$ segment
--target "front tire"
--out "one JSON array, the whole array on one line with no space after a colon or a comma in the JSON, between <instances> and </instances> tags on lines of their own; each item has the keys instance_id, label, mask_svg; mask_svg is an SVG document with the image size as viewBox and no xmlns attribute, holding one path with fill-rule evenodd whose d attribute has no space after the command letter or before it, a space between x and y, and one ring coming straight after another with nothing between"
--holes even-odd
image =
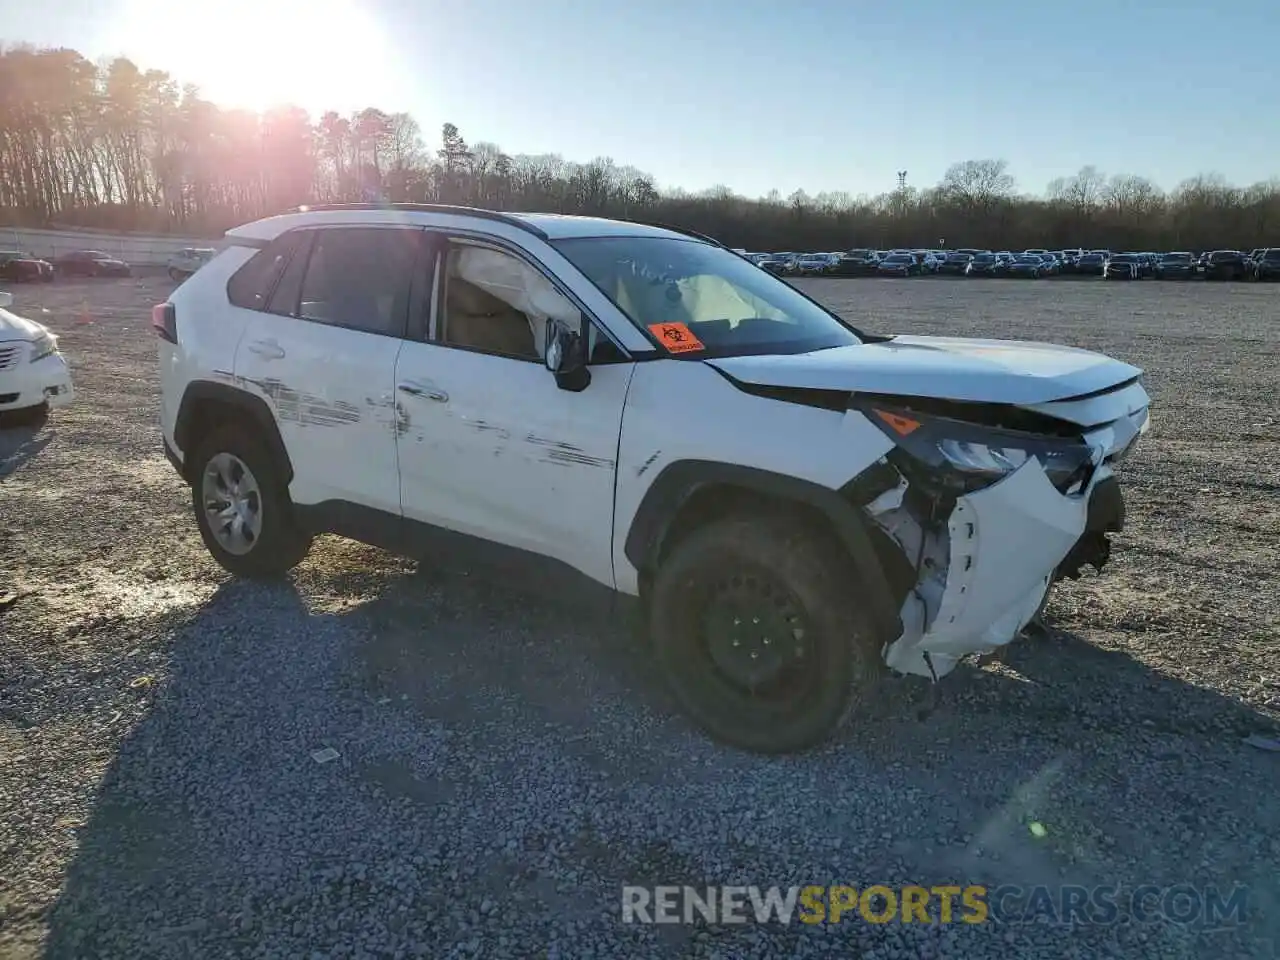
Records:
<instances>
[{"instance_id":1,"label":"front tire","mask_svg":"<svg viewBox=\"0 0 1280 960\"><path fill-rule=\"evenodd\" d=\"M275 458L257 436L236 424L216 430L195 447L190 474L193 510L206 547L217 562L235 576L266 579L282 577L308 554L313 536L298 525L282 473Z\"/></svg>"},{"instance_id":2,"label":"front tire","mask_svg":"<svg viewBox=\"0 0 1280 960\"><path fill-rule=\"evenodd\" d=\"M837 729L872 686L882 667L856 603L857 577L847 556L797 516L781 514L761 517L729 517L691 533L660 566L653 584L650 623L657 658L679 704L710 737L744 750L768 754L799 751L819 743Z\"/></svg>"}]
</instances>

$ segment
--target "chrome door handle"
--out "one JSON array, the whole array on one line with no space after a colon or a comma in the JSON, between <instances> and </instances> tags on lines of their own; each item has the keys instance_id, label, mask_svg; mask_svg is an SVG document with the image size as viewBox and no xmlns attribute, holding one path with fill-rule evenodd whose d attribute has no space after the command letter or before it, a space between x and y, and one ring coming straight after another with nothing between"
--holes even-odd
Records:
<instances>
[{"instance_id":1,"label":"chrome door handle","mask_svg":"<svg viewBox=\"0 0 1280 960\"><path fill-rule=\"evenodd\" d=\"M276 341L270 340L260 340L249 343L248 349L252 352L267 359L279 359L284 358L286 354Z\"/></svg>"},{"instance_id":2,"label":"chrome door handle","mask_svg":"<svg viewBox=\"0 0 1280 960\"><path fill-rule=\"evenodd\" d=\"M412 381L406 381L398 384L399 390L410 395L421 397L438 402L447 402L449 398L446 392L435 387Z\"/></svg>"}]
</instances>

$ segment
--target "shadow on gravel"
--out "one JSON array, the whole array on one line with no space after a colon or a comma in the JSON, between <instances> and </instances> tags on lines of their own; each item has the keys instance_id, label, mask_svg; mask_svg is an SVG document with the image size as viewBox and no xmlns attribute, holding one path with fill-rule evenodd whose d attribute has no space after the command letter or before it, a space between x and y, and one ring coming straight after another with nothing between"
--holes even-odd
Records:
<instances>
[{"instance_id":1,"label":"shadow on gravel","mask_svg":"<svg viewBox=\"0 0 1280 960\"><path fill-rule=\"evenodd\" d=\"M0 481L4 480L37 456L53 438L53 432L45 429L48 423L48 411L41 406L30 410L17 411L0 414Z\"/></svg>"},{"instance_id":2,"label":"shadow on gravel","mask_svg":"<svg viewBox=\"0 0 1280 960\"><path fill-rule=\"evenodd\" d=\"M1266 721L1230 700L1155 674L1127 656L1102 651L1067 633L1014 645L1001 666L958 669L931 717L915 719L925 686L909 679L891 681L839 740L806 756L776 759L744 756L708 743L676 716L640 644L627 628L582 619L463 577L415 573L389 578L376 599L335 612L315 612L293 585L226 584L173 635L170 666L148 714L126 738L105 777L49 925L46 958L363 955L414 947L431 957L468 938L493 946L519 916L524 931L571 920L638 955L687 956L695 928L625 931L616 919L617 890L622 883L806 882L823 869L864 882L1119 883L1252 885L1252 930L1238 941L1184 944L1183 956L1221 956L1276 927L1274 864L1266 850L1239 849L1238 824L1251 818L1262 837L1280 835L1276 771L1238 742ZM797 818L785 852L742 839L743 812ZM540 879L544 858L566 858L573 869L571 887ZM848 927L846 949L874 944L878 929ZM732 954L741 929L714 928L714 942ZM525 939L498 955L539 955L543 946ZM860 783L856 812L833 780ZM1044 842L1027 838L1031 818L1050 825ZM877 832L867 836L867 809L884 811ZM648 819L651 802L669 814L656 829ZM794 927L776 934L788 941L809 935ZM982 770L981 777L952 777L951 769ZM1270 797L1266 806L1249 807L1243 796Z\"/></svg>"}]
</instances>

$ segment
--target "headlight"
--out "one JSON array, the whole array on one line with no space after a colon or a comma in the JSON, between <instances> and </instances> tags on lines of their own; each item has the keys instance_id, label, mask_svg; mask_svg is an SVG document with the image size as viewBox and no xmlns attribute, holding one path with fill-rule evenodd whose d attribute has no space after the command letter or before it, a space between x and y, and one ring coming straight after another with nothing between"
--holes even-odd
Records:
<instances>
[{"instance_id":1,"label":"headlight","mask_svg":"<svg viewBox=\"0 0 1280 960\"><path fill-rule=\"evenodd\" d=\"M36 362L54 354L57 350L56 339L52 334L45 332L39 335L32 343L32 349L30 357L30 362Z\"/></svg>"},{"instance_id":2,"label":"headlight","mask_svg":"<svg viewBox=\"0 0 1280 960\"><path fill-rule=\"evenodd\" d=\"M1089 478L1096 464L1094 450L1080 437L1058 437L997 428L895 408L872 406L867 410L868 418L894 441L911 462L928 469L938 483L957 492L972 492L994 484L1034 457L1052 484L1062 493L1068 493Z\"/></svg>"}]
</instances>

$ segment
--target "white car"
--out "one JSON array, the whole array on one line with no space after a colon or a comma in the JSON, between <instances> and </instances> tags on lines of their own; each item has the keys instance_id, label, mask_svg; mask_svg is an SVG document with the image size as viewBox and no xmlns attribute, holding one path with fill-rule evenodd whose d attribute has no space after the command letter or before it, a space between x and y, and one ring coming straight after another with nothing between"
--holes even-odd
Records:
<instances>
[{"instance_id":1,"label":"white car","mask_svg":"<svg viewBox=\"0 0 1280 960\"><path fill-rule=\"evenodd\" d=\"M185 248L169 258L167 265L170 278L175 281L180 281L192 275L216 255L217 251L212 248Z\"/></svg>"},{"instance_id":2,"label":"white car","mask_svg":"<svg viewBox=\"0 0 1280 960\"><path fill-rule=\"evenodd\" d=\"M0 291L0 413L37 407L44 405L52 409L71 403L74 394L69 370L64 358L58 351L56 337L42 325L5 309L12 305L12 294Z\"/></svg>"},{"instance_id":3,"label":"white car","mask_svg":"<svg viewBox=\"0 0 1280 960\"><path fill-rule=\"evenodd\" d=\"M162 433L170 460L191 488L195 521L212 556L241 576L281 576L305 557L316 533L333 532L410 555L468 565L529 590L644 609L655 657L686 712L712 736L751 751L788 752L821 741L856 706L883 667L938 679L966 657L1010 642L1039 610L1055 579L1107 561L1109 532L1122 526L1123 506L1113 468L1148 427L1148 399L1137 368L1094 352L1044 344L866 333L713 241L668 229L594 218L373 204L307 209L234 228L226 249L152 312L159 343Z\"/></svg>"}]
</instances>

